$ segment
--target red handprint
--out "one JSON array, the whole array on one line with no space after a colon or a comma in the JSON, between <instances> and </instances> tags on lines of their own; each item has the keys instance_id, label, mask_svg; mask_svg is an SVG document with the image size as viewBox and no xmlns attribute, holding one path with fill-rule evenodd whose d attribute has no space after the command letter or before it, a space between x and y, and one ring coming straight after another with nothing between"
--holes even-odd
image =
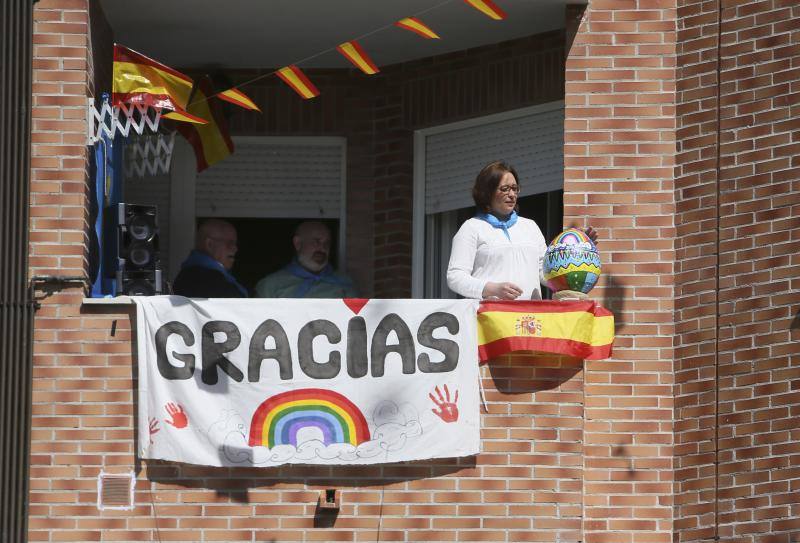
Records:
<instances>
[{"instance_id":1,"label":"red handprint","mask_svg":"<svg viewBox=\"0 0 800 543\"><path fill-rule=\"evenodd\" d=\"M434 397L432 393L429 393L429 396L438 409L432 409L432 412L441 418L445 422L449 423L457 421L458 419L459 412L456 404L458 400L458 390L456 390L454 398L451 403L450 393L446 384L443 386L445 395L443 396L437 384L434 391L436 392L437 397Z\"/></svg>"},{"instance_id":2,"label":"red handprint","mask_svg":"<svg viewBox=\"0 0 800 543\"><path fill-rule=\"evenodd\" d=\"M149 427L150 443L152 444L154 443L153 438L154 434L155 434L161 429L159 428L158 427L158 420L154 417L149 419Z\"/></svg>"},{"instance_id":3,"label":"red handprint","mask_svg":"<svg viewBox=\"0 0 800 543\"><path fill-rule=\"evenodd\" d=\"M173 420L166 420L166 422L172 425L177 429L185 428L188 424L188 418L182 406L171 402L164 407Z\"/></svg>"}]
</instances>

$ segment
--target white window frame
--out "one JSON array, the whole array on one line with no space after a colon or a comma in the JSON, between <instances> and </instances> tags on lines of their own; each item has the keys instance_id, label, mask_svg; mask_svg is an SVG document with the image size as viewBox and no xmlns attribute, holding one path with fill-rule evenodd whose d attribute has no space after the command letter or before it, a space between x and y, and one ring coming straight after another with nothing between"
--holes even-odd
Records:
<instances>
[{"instance_id":1,"label":"white window frame","mask_svg":"<svg viewBox=\"0 0 800 543\"><path fill-rule=\"evenodd\" d=\"M196 189L197 175L195 158L193 148L182 138L178 138L173 153L171 175L170 225L171 229L170 268L175 276L179 270L181 263L194 246L196 215ZM343 137L267 136L233 136L234 147L238 143L262 143L266 145L326 145L337 146L341 149L339 222L338 233L338 259L340 263L347 262L346 254L347 180L347 140ZM260 218L287 218L281 216Z\"/></svg>"},{"instance_id":2,"label":"white window frame","mask_svg":"<svg viewBox=\"0 0 800 543\"><path fill-rule=\"evenodd\" d=\"M426 187L426 156L427 138L433 135L485 125L564 108L564 100L542 104L432 127L416 130L414 134L413 198L412 233L412 297L421 298L425 296L426 286L434 280L434 270L430 269L433 261L425 255L426 231L431 235L432 220L426 213L425 191ZM445 281L444 277L438 280Z\"/></svg>"}]
</instances>

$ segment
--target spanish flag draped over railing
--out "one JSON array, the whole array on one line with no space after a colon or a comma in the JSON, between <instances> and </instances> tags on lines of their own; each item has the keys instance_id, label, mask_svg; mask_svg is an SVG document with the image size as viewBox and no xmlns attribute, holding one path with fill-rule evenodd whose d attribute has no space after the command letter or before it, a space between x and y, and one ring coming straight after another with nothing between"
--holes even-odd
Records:
<instances>
[{"instance_id":1,"label":"spanish flag draped over railing","mask_svg":"<svg viewBox=\"0 0 800 543\"><path fill-rule=\"evenodd\" d=\"M593 301L499 301L495 302L482 302L478 311L478 342L479 358L481 362L515 351L527 350L548 352L589 359L604 359L611 355L614 332L614 318L612 313Z\"/></svg>"}]
</instances>

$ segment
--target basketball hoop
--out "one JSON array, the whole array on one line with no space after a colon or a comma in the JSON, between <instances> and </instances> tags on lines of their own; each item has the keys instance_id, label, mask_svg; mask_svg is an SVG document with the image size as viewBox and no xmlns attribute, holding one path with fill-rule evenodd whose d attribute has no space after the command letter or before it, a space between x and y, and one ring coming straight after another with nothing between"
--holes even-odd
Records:
<instances>
[{"instance_id":1,"label":"basketball hoop","mask_svg":"<svg viewBox=\"0 0 800 543\"><path fill-rule=\"evenodd\" d=\"M148 175L152 176L169 173L175 138L175 131L168 134L159 133L132 137L127 141L124 147L124 165L125 177L129 179L135 177L141 178Z\"/></svg>"},{"instance_id":2,"label":"basketball hoop","mask_svg":"<svg viewBox=\"0 0 800 543\"><path fill-rule=\"evenodd\" d=\"M117 106L111 106L106 95L104 95L102 105L99 112L95 106L94 98L87 98L87 145L92 145L98 141L103 134L112 139L118 133L127 138L131 130L140 135L144 133L146 127L157 133L161 116L161 109L139 104L121 104Z\"/></svg>"}]
</instances>

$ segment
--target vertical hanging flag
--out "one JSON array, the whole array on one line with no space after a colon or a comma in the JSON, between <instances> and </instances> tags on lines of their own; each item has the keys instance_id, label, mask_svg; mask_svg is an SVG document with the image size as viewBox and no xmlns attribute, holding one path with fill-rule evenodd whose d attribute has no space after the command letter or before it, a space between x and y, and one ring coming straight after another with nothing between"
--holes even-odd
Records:
<instances>
[{"instance_id":1,"label":"vertical hanging flag","mask_svg":"<svg viewBox=\"0 0 800 543\"><path fill-rule=\"evenodd\" d=\"M198 83L191 103L188 108L191 113L208 119L208 123L202 126L182 124L176 125L176 129L183 135L192 146L195 152L198 173L233 153L234 146L229 134L227 123L223 114L220 102L210 97L214 94L212 85L209 77L205 76Z\"/></svg>"},{"instance_id":2,"label":"vertical hanging flag","mask_svg":"<svg viewBox=\"0 0 800 543\"><path fill-rule=\"evenodd\" d=\"M366 53L357 41L353 40L340 44L336 49L355 66L368 75L372 75L379 72L378 68Z\"/></svg>"},{"instance_id":3,"label":"vertical hanging flag","mask_svg":"<svg viewBox=\"0 0 800 543\"><path fill-rule=\"evenodd\" d=\"M216 97L229 102L246 109L252 110L261 111L253 101L241 91L235 88L231 88L217 94Z\"/></svg>"},{"instance_id":4,"label":"vertical hanging flag","mask_svg":"<svg viewBox=\"0 0 800 543\"><path fill-rule=\"evenodd\" d=\"M498 20L506 19L506 13L491 0L463 0L468 4L493 19Z\"/></svg>"},{"instance_id":5,"label":"vertical hanging flag","mask_svg":"<svg viewBox=\"0 0 800 543\"><path fill-rule=\"evenodd\" d=\"M117 106L123 103L143 104L153 107L177 111L185 110L193 85L193 80L184 74L126 47L114 44L112 95L112 105Z\"/></svg>"},{"instance_id":6,"label":"vertical hanging flag","mask_svg":"<svg viewBox=\"0 0 800 543\"><path fill-rule=\"evenodd\" d=\"M162 115L163 118L167 118L176 121L182 122L186 122L198 124L206 124L208 121L202 118L195 116L184 110L176 110Z\"/></svg>"},{"instance_id":7,"label":"vertical hanging flag","mask_svg":"<svg viewBox=\"0 0 800 543\"><path fill-rule=\"evenodd\" d=\"M427 39L440 39L439 35L435 33L432 29L423 23L418 19L414 17L408 17L396 22L395 26L415 33Z\"/></svg>"},{"instance_id":8,"label":"vertical hanging flag","mask_svg":"<svg viewBox=\"0 0 800 543\"><path fill-rule=\"evenodd\" d=\"M320 94L320 92L298 67L294 65L290 65L278 70L277 75L288 85L304 99L309 99L314 98Z\"/></svg>"}]
</instances>

